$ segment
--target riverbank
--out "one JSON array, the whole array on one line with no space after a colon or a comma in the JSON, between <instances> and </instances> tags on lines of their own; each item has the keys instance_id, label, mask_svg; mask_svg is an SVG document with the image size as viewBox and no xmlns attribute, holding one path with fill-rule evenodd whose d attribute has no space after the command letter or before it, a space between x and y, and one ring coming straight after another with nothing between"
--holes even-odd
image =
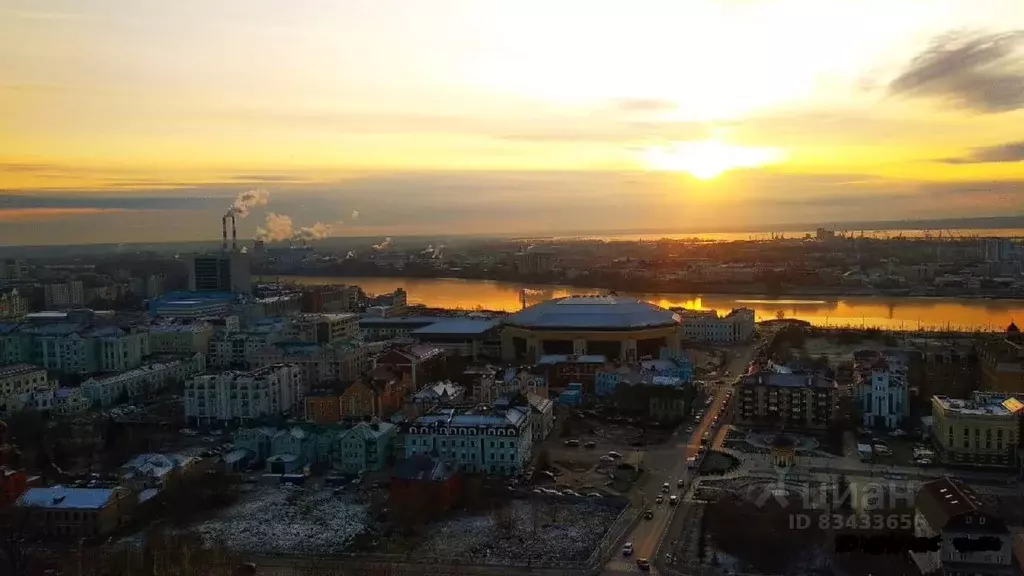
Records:
<instances>
[{"instance_id":1,"label":"riverbank","mask_svg":"<svg viewBox=\"0 0 1024 576\"><path fill-rule=\"evenodd\" d=\"M363 270L347 270L343 271L311 269L287 275L261 274L261 278L268 280L294 278L323 278L336 277L380 279L427 280L464 280L573 288L586 292L607 291L653 294L715 294L741 296L760 296L768 298L800 297L837 298L851 297L910 298L947 298L989 300L1024 300L1024 294L1007 290L989 290L965 294L962 290L916 289L903 288L889 289L861 288L845 286L802 286L770 285L763 283L707 283L604 277L592 275L570 279L539 276L534 277L516 276L507 277L452 270L434 271L417 270L412 273L390 270L388 274L368 273Z\"/></svg>"},{"instance_id":2,"label":"riverbank","mask_svg":"<svg viewBox=\"0 0 1024 576\"><path fill-rule=\"evenodd\" d=\"M684 293L672 292L647 293L623 290L620 295L647 301L662 307L726 311L743 307L753 309L758 322L782 317L805 320L819 327L844 328L874 328L892 330L925 330L949 332L1003 331L1011 321L1024 319L1024 301L1003 299L883 296L785 296L758 294L727 294L703 292ZM328 277L266 276L264 281L279 281L307 285L323 285L338 284L357 285L370 294L389 293L400 287L407 292L410 304L443 309L515 311L542 301L574 294L601 294L603 290L559 285L460 279L360 277L346 276Z\"/></svg>"}]
</instances>

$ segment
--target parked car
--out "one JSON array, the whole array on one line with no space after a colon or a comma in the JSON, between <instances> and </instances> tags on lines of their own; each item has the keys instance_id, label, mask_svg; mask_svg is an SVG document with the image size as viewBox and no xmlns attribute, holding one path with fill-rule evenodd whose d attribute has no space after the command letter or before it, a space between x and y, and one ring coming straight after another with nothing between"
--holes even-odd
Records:
<instances>
[{"instance_id":1,"label":"parked car","mask_svg":"<svg viewBox=\"0 0 1024 576\"><path fill-rule=\"evenodd\" d=\"M617 459L622 458L622 456L620 453L613 451L608 451L607 456Z\"/></svg>"},{"instance_id":2,"label":"parked car","mask_svg":"<svg viewBox=\"0 0 1024 576\"><path fill-rule=\"evenodd\" d=\"M622 552L623 556L629 556L633 554L633 546L632 542L627 542L623 545Z\"/></svg>"},{"instance_id":3,"label":"parked car","mask_svg":"<svg viewBox=\"0 0 1024 576\"><path fill-rule=\"evenodd\" d=\"M642 571L650 571L650 564L647 558L641 558L637 560L637 567Z\"/></svg>"},{"instance_id":4,"label":"parked car","mask_svg":"<svg viewBox=\"0 0 1024 576\"><path fill-rule=\"evenodd\" d=\"M597 444L593 441L587 441L584 445L585 448L591 448L589 449L595 448Z\"/></svg>"},{"instance_id":5,"label":"parked car","mask_svg":"<svg viewBox=\"0 0 1024 576\"><path fill-rule=\"evenodd\" d=\"M605 456L601 456L599 460L603 463L611 463L615 462L615 458L609 457L611 456L603 455Z\"/></svg>"},{"instance_id":6,"label":"parked car","mask_svg":"<svg viewBox=\"0 0 1024 576\"><path fill-rule=\"evenodd\" d=\"M565 446L570 447L578 447L580 444L579 440L575 439L569 439L564 442Z\"/></svg>"},{"instance_id":7,"label":"parked car","mask_svg":"<svg viewBox=\"0 0 1024 576\"><path fill-rule=\"evenodd\" d=\"M691 433L694 431L694 427L692 426L688 426L686 429L686 433Z\"/></svg>"}]
</instances>

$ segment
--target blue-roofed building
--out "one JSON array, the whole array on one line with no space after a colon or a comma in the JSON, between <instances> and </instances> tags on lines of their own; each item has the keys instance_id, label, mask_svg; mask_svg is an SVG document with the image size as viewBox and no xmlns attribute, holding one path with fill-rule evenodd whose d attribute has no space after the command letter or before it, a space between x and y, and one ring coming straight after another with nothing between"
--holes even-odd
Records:
<instances>
[{"instance_id":1,"label":"blue-roofed building","mask_svg":"<svg viewBox=\"0 0 1024 576\"><path fill-rule=\"evenodd\" d=\"M227 292L169 292L148 302L150 316L166 318L200 318L208 316L218 316L231 313L236 296Z\"/></svg>"},{"instance_id":2,"label":"blue-roofed building","mask_svg":"<svg viewBox=\"0 0 1024 576\"><path fill-rule=\"evenodd\" d=\"M35 536L73 539L98 536L112 532L127 522L138 503L138 496L133 492L123 488L73 488L61 486L43 488L30 488L16 501L15 506L29 512L26 516L29 532Z\"/></svg>"},{"instance_id":3,"label":"blue-roofed building","mask_svg":"<svg viewBox=\"0 0 1024 576\"><path fill-rule=\"evenodd\" d=\"M539 303L507 318L502 329L502 359L508 361L535 362L545 355L565 355L574 356L601 355L613 362L632 362L647 357L657 357L662 347L678 351L681 338L681 317L676 313L644 301L616 296L571 296Z\"/></svg>"},{"instance_id":4,"label":"blue-roofed building","mask_svg":"<svg viewBox=\"0 0 1024 576\"><path fill-rule=\"evenodd\" d=\"M423 454L433 454L464 472L508 476L520 475L531 456L533 443L530 414L530 407L508 406L502 408L483 406L467 410L444 409L401 425L402 438L399 443L404 447L404 457L409 458Z\"/></svg>"},{"instance_id":5,"label":"blue-roofed building","mask_svg":"<svg viewBox=\"0 0 1024 576\"><path fill-rule=\"evenodd\" d=\"M582 385L578 383L572 383L559 393L557 400L558 403L565 406L575 407L581 405L583 400L583 394Z\"/></svg>"}]
</instances>

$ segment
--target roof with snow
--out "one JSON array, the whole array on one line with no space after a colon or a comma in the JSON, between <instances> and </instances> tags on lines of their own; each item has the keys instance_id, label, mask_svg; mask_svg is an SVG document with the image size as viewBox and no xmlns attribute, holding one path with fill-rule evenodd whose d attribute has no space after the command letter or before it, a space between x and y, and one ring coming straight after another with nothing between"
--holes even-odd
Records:
<instances>
[{"instance_id":1,"label":"roof with snow","mask_svg":"<svg viewBox=\"0 0 1024 576\"><path fill-rule=\"evenodd\" d=\"M55 486L44 488L29 488L17 501L18 506L53 509L73 509L90 510L101 509L109 503L118 489L72 488L61 486Z\"/></svg>"},{"instance_id":2,"label":"roof with snow","mask_svg":"<svg viewBox=\"0 0 1024 576\"><path fill-rule=\"evenodd\" d=\"M549 300L529 307L520 312L509 317L506 321L508 325L537 330L610 330L639 329L676 326L682 321L678 314L650 303L630 298L615 296L571 296L564 298Z\"/></svg>"}]
</instances>

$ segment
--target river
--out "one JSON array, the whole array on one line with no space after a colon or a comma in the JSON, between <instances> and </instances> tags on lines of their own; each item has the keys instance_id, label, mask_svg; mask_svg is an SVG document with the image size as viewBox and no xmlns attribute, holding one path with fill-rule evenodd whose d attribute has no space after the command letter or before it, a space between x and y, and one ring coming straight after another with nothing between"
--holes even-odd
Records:
<instances>
[{"instance_id":1,"label":"river","mask_svg":"<svg viewBox=\"0 0 1024 576\"><path fill-rule=\"evenodd\" d=\"M662 293L653 294L619 292L620 295L646 300L661 306L725 311L739 307L753 308L759 321L783 317L805 320L817 325L867 327L894 329L945 329L1001 331L1013 320L1024 321L1024 300L999 300L959 298L925 298L857 296L812 298L777 298L742 295ZM358 277L307 277L283 276L278 280L312 285L335 284L355 284L370 294L386 293L401 287L407 291L410 303L442 308L516 311L522 307L521 300L524 294L528 305L549 299L574 294L597 294L603 291L559 286L530 285L479 280Z\"/></svg>"}]
</instances>

